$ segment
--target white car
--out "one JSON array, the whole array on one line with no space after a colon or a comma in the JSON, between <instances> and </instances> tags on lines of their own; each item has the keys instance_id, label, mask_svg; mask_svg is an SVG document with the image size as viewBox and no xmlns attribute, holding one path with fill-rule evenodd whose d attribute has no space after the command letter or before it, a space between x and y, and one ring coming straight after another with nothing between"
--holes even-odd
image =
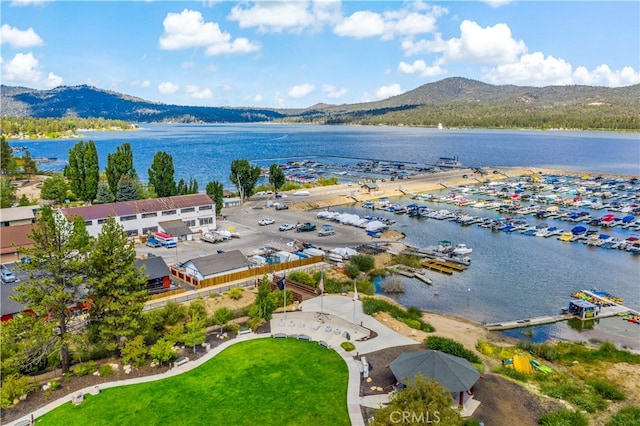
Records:
<instances>
[{"instance_id":1,"label":"white car","mask_svg":"<svg viewBox=\"0 0 640 426\"><path fill-rule=\"evenodd\" d=\"M16 276L9 269L3 268L0 273L1 273L1 279L3 283L9 283L16 282Z\"/></svg>"},{"instance_id":2,"label":"white car","mask_svg":"<svg viewBox=\"0 0 640 426\"><path fill-rule=\"evenodd\" d=\"M258 223L260 226L264 226L274 224L275 222L273 219L269 218L263 218L265 219L261 219Z\"/></svg>"},{"instance_id":3,"label":"white car","mask_svg":"<svg viewBox=\"0 0 640 426\"><path fill-rule=\"evenodd\" d=\"M279 227L279 231L287 231L295 229L295 225L286 223L284 223Z\"/></svg>"}]
</instances>

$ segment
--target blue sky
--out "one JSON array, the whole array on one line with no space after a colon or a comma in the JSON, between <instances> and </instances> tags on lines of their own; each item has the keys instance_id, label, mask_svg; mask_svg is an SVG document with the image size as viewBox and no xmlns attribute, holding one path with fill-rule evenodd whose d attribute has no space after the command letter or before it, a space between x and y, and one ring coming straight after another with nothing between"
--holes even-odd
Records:
<instances>
[{"instance_id":1,"label":"blue sky","mask_svg":"<svg viewBox=\"0 0 640 426\"><path fill-rule=\"evenodd\" d=\"M616 87L640 83L640 1L463 1L425 2L324 0L320 1L85 1L1 0L1 84L41 89L86 84L163 103L187 105L303 108L319 103L339 104L371 101L387 98L448 77L465 77L489 83L538 86L575 84Z\"/></svg>"}]
</instances>

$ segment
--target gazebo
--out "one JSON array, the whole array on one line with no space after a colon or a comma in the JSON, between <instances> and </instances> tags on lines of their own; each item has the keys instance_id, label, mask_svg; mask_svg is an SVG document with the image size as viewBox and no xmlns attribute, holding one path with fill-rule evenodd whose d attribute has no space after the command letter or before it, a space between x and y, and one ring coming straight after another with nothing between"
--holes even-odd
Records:
<instances>
[{"instance_id":1,"label":"gazebo","mask_svg":"<svg viewBox=\"0 0 640 426\"><path fill-rule=\"evenodd\" d=\"M391 371L399 382L405 385L410 382L419 374L437 381L451 392L453 398L460 406L465 407L465 403L472 398L474 385L480 377L480 373L465 359L438 351L430 350L412 352L404 352L389 364Z\"/></svg>"}]
</instances>

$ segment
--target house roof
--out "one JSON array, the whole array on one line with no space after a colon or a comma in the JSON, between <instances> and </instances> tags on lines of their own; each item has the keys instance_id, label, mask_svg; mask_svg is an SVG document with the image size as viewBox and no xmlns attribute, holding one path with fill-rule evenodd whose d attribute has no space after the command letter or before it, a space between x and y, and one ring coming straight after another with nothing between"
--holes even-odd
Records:
<instances>
[{"instance_id":1,"label":"house roof","mask_svg":"<svg viewBox=\"0 0 640 426\"><path fill-rule=\"evenodd\" d=\"M595 309L596 305L586 300L583 300L579 299L577 300L572 300L570 303L575 306L585 309Z\"/></svg>"},{"instance_id":2,"label":"house roof","mask_svg":"<svg viewBox=\"0 0 640 426\"><path fill-rule=\"evenodd\" d=\"M479 372L465 359L438 351L430 350L425 351L407 352L400 355L389 364L389 367L398 381L405 383L412 380L419 374L437 381L452 392L461 392L469 390L476 382L480 376Z\"/></svg>"},{"instance_id":3,"label":"house roof","mask_svg":"<svg viewBox=\"0 0 640 426\"><path fill-rule=\"evenodd\" d=\"M25 310L25 305L9 299L10 295L14 294L14 288L22 283L17 281L13 283L2 283L0 286L0 311L2 316L16 313L21 312Z\"/></svg>"},{"instance_id":4,"label":"house roof","mask_svg":"<svg viewBox=\"0 0 640 426\"><path fill-rule=\"evenodd\" d=\"M148 277L148 281L153 280L160 279L170 275L169 269L163 258L158 256L154 256L146 259L142 259L136 260L135 264L137 268L145 267L144 272Z\"/></svg>"},{"instance_id":5,"label":"house roof","mask_svg":"<svg viewBox=\"0 0 640 426\"><path fill-rule=\"evenodd\" d=\"M35 212L42 208L39 206L22 206L18 207L5 208L0 209L0 221L5 222L17 221L28 220L33 220L35 217Z\"/></svg>"},{"instance_id":6,"label":"house roof","mask_svg":"<svg viewBox=\"0 0 640 426\"><path fill-rule=\"evenodd\" d=\"M200 273L205 277L230 271L247 268L249 264L248 260L244 254L239 250L235 250L192 259L190 261Z\"/></svg>"},{"instance_id":7,"label":"house roof","mask_svg":"<svg viewBox=\"0 0 640 426\"><path fill-rule=\"evenodd\" d=\"M27 236L32 232L32 229L36 224L25 224L21 225L17 225L5 227L0 227L0 254L15 253L16 251L14 244L19 247L31 247L33 244L33 240Z\"/></svg>"},{"instance_id":8,"label":"house roof","mask_svg":"<svg viewBox=\"0 0 640 426\"><path fill-rule=\"evenodd\" d=\"M208 194L190 194L177 196L120 202L79 207L65 208L61 209L62 213L67 217L75 215L79 215L86 220L100 219L110 217L116 217L136 214L194 207L202 205L210 205L214 203Z\"/></svg>"},{"instance_id":9,"label":"house roof","mask_svg":"<svg viewBox=\"0 0 640 426\"><path fill-rule=\"evenodd\" d=\"M375 183L367 183L361 186L368 188L366 189L377 189L378 187L379 186Z\"/></svg>"},{"instance_id":10,"label":"house roof","mask_svg":"<svg viewBox=\"0 0 640 426\"><path fill-rule=\"evenodd\" d=\"M164 221L158 222L158 225L167 233L173 236L182 236L194 234L183 221L179 219L174 219L176 220Z\"/></svg>"}]
</instances>

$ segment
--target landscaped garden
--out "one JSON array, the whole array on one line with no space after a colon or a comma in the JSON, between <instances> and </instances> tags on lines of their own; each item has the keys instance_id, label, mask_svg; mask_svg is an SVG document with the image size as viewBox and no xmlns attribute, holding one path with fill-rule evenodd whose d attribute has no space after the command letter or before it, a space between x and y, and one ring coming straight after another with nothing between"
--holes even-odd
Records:
<instances>
[{"instance_id":1,"label":"landscaped garden","mask_svg":"<svg viewBox=\"0 0 640 426\"><path fill-rule=\"evenodd\" d=\"M98 396L85 395L85 401L77 406L68 403L38 419L38 423L44 425L68 425L77 424L108 425L227 424L231 425L276 424L350 425L347 407L347 393L348 371L344 360L335 352L315 343L290 339L255 339L230 346L201 366L184 374L158 381L103 390Z\"/></svg>"}]
</instances>

